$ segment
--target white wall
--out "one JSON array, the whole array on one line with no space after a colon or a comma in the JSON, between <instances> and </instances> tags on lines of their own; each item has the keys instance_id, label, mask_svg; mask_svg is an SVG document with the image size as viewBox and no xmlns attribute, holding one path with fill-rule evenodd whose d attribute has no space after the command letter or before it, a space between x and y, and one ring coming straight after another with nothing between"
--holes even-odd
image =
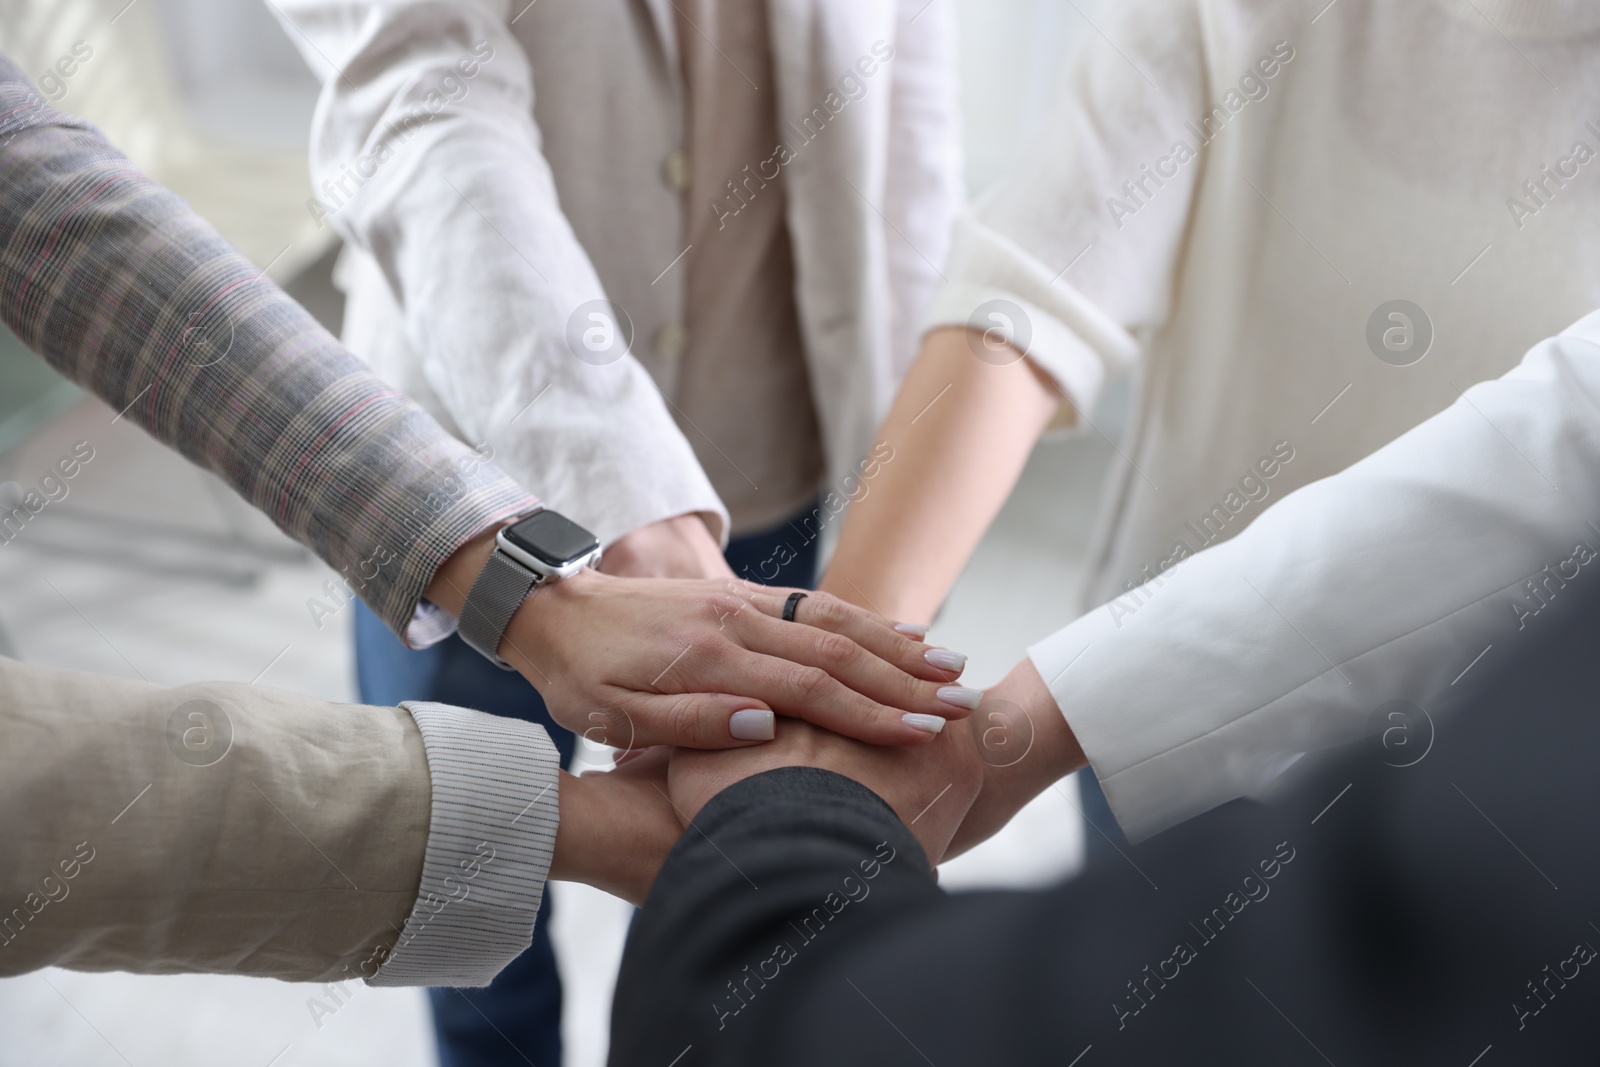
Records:
<instances>
[{"instance_id":1,"label":"white wall","mask_svg":"<svg viewBox=\"0 0 1600 1067\"><path fill-rule=\"evenodd\" d=\"M961 46L960 77L969 191L980 192L1005 172L1009 160L1040 132L1065 54L1083 31L1093 33L1088 20L1096 19L1103 0L956 0Z\"/></svg>"}]
</instances>

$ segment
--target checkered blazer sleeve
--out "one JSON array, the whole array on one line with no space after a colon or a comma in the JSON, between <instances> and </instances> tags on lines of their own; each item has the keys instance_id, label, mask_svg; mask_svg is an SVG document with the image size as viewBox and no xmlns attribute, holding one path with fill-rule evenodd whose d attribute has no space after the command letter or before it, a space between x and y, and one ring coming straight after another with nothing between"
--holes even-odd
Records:
<instances>
[{"instance_id":1,"label":"checkered blazer sleeve","mask_svg":"<svg viewBox=\"0 0 1600 1067\"><path fill-rule=\"evenodd\" d=\"M351 588L414 648L441 639L454 629L454 620L421 599L435 571L458 547L492 525L532 509L538 503L498 468L449 434L407 397L384 384L176 196L143 174L93 127L48 107L16 66L0 55L0 321L56 368L154 436L217 475L345 577Z\"/></svg>"}]
</instances>

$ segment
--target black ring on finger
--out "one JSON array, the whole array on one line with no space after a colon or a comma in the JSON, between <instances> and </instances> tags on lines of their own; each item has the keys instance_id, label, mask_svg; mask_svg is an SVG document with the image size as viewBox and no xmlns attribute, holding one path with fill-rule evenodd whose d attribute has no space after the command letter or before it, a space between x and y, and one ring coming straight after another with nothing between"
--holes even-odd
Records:
<instances>
[{"instance_id":1,"label":"black ring on finger","mask_svg":"<svg viewBox=\"0 0 1600 1067\"><path fill-rule=\"evenodd\" d=\"M782 620L794 623L796 609L799 602L809 595L804 592L794 592L789 595L785 602L782 614Z\"/></svg>"}]
</instances>

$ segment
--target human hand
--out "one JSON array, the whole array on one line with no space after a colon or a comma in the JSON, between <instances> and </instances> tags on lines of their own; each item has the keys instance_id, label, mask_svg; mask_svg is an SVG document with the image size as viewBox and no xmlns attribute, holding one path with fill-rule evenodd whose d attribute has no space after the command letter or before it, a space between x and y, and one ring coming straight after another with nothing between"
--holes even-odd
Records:
<instances>
[{"instance_id":1,"label":"human hand","mask_svg":"<svg viewBox=\"0 0 1600 1067\"><path fill-rule=\"evenodd\" d=\"M789 590L738 581L615 578L592 570L536 588L512 619L499 653L539 689L557 722L593 741L624 749L659 744L721 749L772 739L772 712L803 718L838 733L882 745L916 745L930 741L948 719L965 717L980 696L979 691L955 685L965 658L910 640L885 620L819 593L800 601L794 623L780 619Z\"/></svg>"},{"instance_id":2,"label":"human hand","mask_svg":"<svg viewBox=\"0 0 1600 1067\"><path fill-rule=\"evenodd\" d=\"M667 796L669 748L638 750L638 755L607 772L590 771L579 777L561 772L559 802L560 816L549 878L588 884L638 905L642 903L662 863L683 830Z\"/></svg>"},{"instance_id":3,"label":"human hand","mask_svg":"<svg viewBox=\"0 0 1600 1067\"><path fill-rule=\"evenodd\" d=\"M966 658L942 649L928 649L877 616L820 593L801 601L793 623L780 620L788 590L730 579L712 580L619 578L588 570L566 580L541 584L518 608L497 651L543 694L556 721L591 740L624 749L666 743L706 748L733 747L771 740L774 713L800 716L837 732L878 744L920 744L932 739L947 719L965 717L981 695L977 690L955 685ZM495 543L490 529L458 548L441 566L425 590L428 600L456 615Z\"/></svg>"},{"instance_id":4,"label":"human hand","mask_svg":"<svg viewBox=\"0 0 1600 1067\"><path fill-rule=\"evenodd\" d=\"M659 521L633 530L607 546L599 570L616 576L666 578L734 578L733 573L706 524L698 514L686 514Z\"/></svg>"},{"instance_id":5,"label":"human hand","mask_svg":"<svg viewBox=\"0 0 1600 1067\"><path fill-rule=\"evenodd\" d=\"M745 750L714 752L680 749L673 753L669 775L669 793L679 818L687 825L713 796L736 782L771 769L792 766L816 767L842 774L872 790L889 805L915 835L932 865L939 863L981 785L983 769L965 722L955 722L931 743L914 748L893 748L865 745L800 721L785 719L779 726L775 742Z\"/></svg>"},{"instance_id":6,"label":"human hand","mask_svg":"<svg viewBox=\"0 0 1600 1067\"><path fill-rule=\"evenodd\" d=\"M1056 700L1029 659L1023 659L1002 681L985 692L983 700L971 718L960 724L982 764L982 787L953 838L946 858L954 857L992 836L1029 802L1060 779L1088 764L1083 752Z\"/></svg>"}]
</instances>

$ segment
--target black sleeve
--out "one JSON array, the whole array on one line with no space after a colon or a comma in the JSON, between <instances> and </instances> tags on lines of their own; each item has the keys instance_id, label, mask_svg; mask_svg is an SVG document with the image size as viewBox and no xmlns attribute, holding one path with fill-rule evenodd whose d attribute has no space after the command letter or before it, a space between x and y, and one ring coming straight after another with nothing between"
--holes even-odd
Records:
<instances>
[{"instance_id":1,"label":"black sleeve","mask_svg":"<svg viewBox=\"0 0 1600 1067\"><path fill-rule=\"evenodd\" d=\"M612 1064L663 1065L691 1045L697 1046L681 1063L752 1063L774 1017L766 1008L789 1000L805 980L798 976L834 956L827 949L944 902L919 843L879 797L845 776L799 766L767 772L734 784L709 802L664 865L630 936L615 998Z\"/></svg>"},{"instance_id":2,"label":"black sleeve","mask_svg":"<svg viewBox=\"0 0 1600 1067\"><path fill-rule=\"evenodd\" d=\"M944 894L936 887L915 841L878 797L847 779L811 768L774 771L739 783L712 800L669 859L631 934L614 1002L612 1063L621 1067L1029 1064L1421 1064L1592 1063L1600 1029L1600 776L1593 770L1600 757L1600 658L1592 654L1599 610L1458 713L1440 707L1429 717L1427 745L1398 752L1365 742L1303 778L1286 803L1228 805L1131 850L1121 862L1045 891Z\"/></svg>"}]
</instances>

